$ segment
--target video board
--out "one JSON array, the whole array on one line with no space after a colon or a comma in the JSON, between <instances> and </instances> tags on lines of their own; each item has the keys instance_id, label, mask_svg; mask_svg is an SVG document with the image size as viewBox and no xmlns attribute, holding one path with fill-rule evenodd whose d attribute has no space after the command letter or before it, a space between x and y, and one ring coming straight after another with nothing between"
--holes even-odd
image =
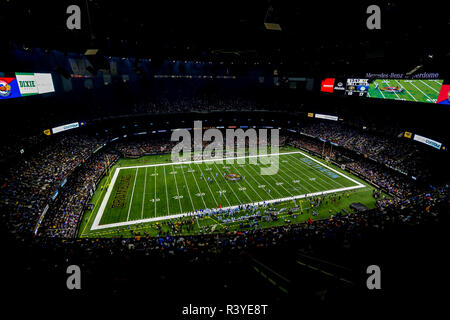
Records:
<instances>
[{"instance_id":1,"label":"video board","mask_svg":"<svg viewBox=\"0 0 450 320\"><path fill-rule=\"evenodd\" d=\"M430 103L437 103L440 96L441 88L444 80L432 79L421 79L417 80L407 79L376 79L370 83L367 96L371 98L376 98L396 100ZM448 99L448 88L447 90L447 101ZM442 95L445 96L445 91ZM446 100L443 97L442 100Z\"/></svg>"},{"instance_id":2,"label":"video board","mask_svg":"<svg viewBox=\"0 0 450 320\"><path fill-rule=\"evenodd\" d=\"M17 72L14 77L0 77L0 99L7 99L27 96L47 93L56 91L55 90L53 85L52 76L50 73L21 73Z\"/></svg>"},{"instance_id":3,"label":"video board","mask_svg":"<svg viewBox=\"0 0 450 320\"><path fill-rule=\"evenodd\" d=\"M392 78L386 78L387 75L382 74L383 78L372 78L368 77L362 78L325 78L321 83L321 92L331 93L334 95L363 97L384 99L428 103L450 105L450 82L435 78L439 76L439 74L420 74L409 78L403 74L395 74L391 73ZM434 78L426 78L422 75L432 75Z\"/></svg>"},{"instance_id":4,"label":"video board","mask_svg":"<svg viewBox=\"0 0 450 320\"><path fill-rule=\"evenodd\" d=\"M321 92L325 92L332 93L337 95L358 96L366 96L367 92L369 88L369 82L368 84L369 79L344 78L327 78L321 81Z\"/></svg>"},{"instance_id":5,"label":"video board","mask_svg":"<svg viewBox=\"0 0 450 320\"><path fill-rule=\"evenodd\" d=\"M358 79L349 78L346 82L345 94L349 96L366 96L368 91L369 87L368 79Z\"/></svg>"}]
</instances>

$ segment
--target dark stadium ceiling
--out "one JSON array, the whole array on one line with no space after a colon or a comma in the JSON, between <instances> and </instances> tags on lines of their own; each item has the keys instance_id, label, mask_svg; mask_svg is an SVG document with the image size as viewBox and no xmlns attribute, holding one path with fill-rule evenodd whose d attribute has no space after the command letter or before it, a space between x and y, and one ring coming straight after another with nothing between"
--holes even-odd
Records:
<instances>
[{"instance_id":1,"label":"dark stadium ceiling","mask_svg":"<svg viewBox=\"0 0 450 320\"><path fill-rule=\"evenodd\" d=\"M10 0L1 2L0 21L3 26L10 26L3 34L10 42L27 46L78 52L82 53L89 48L99 48L102 55L159 59L204 60L283 63L299 70L323 72L349 70L387 71L391 68L405 72L420 64L431 64L430 71L440 68L448 53L449 20L442 2L432 5L430 1L422 2L378 1L382 11L382 30L367 30L366 25L366 9L373 1L289 1L267 0L153 1L133 0L119 1L102 0L22 1ZM74 3L82 9L81 30L67 30L66 25L66 8ZM264 20L281 24L282 31L265 30Z\"/></svg>"}]
</instances>

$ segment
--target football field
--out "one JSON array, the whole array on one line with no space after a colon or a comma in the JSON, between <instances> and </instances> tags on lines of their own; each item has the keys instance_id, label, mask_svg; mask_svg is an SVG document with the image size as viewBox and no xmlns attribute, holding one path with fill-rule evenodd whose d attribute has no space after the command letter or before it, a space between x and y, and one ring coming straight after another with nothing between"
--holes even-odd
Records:
<instances>
[{"instance_id":1,"label":"football field","mask_svg":"<svg viewBox=\"0 0 450 320\"><path fill-rule=\"evenodd\" d=\"M377 79L370 84L367 97L376 98L408 101L432 103L436 103L443 81L444 80L411 80Z\"/></svg>"},{"instance_id":2,"label":"football field","mask_svg":"<svg viewBox=\"0 0 450 320\"><path fill-rule=\"evenodd\" d=\"M242 204L269 203L302 198L316 195L346 191L364 187L362 183L301 151L292 151L275 155L257 156L257 163L251 163L251 156L242 157L239 164L236 157L233 162L204 160L175 163L163 163L123 166L116 167L109 175L109 180L97 201L86 225L91 231L157 221L197 214L202 210L213 210L219 208L232 208ZM260 157L265 157L273 162L278 157L279 169L271 171L269 175L261 175L261 168L270 166L262 163Z\"/></svg>"}]
</instances>

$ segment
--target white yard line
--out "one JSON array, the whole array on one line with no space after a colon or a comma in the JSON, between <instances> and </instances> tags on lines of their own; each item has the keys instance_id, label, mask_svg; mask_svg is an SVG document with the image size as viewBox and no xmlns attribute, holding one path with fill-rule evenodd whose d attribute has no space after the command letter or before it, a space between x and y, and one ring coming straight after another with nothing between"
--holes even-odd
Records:
<instances>
[{"instance_id":1,"label":"white yard line","mask_svg":"<svg viewBox=\"0 0 450 320\"><path fill-rule=\"evenodd\" d=\"M203 196L200 194L202 193L201 189L200 189L196 178L194 174L194 172L191 172L192 175L196 184L198 190L203 203L204 203L205 208L207 208L207 206ZM190 164L189 165L190 170L195 171L192 168ZM207 184L209 188L209 183L207 183ZM216 203L217 205L217 202Z\"/></svg>"},{"instance_id":2,"label":"white yard line","mask_svg":"<svg viewBox=\"0 0 450 320\"><path fill-rule=\"evenodd\" d=\"M335 186L327 180L329 180L335 182L342 187L346 187L343 184L338 181L332 180L331 179L331 178L319 170L302 161L301 160L294 157L291 158L295 159L298 162L306 165L313 170L314 170L323 175L326 178L323 178L319 175L317 175L317 177L330 187L334 187ZM323 188L324 186L324 185L320 183L319 183ZM319 165L323 166L325 165L321 164ZM339 176L341 175L339 174L338 174Z\"/></svg>"},{"instance_id":3,"label":"white yard line","mask_svg":"<svg viewBox=\"0 0 450 320\"><path fill-rule=\"evenodd\" d=\"M163 170L164 168L164 172L165 186L166 193L167 207L167 211L168 215L170 215L169 206L169 200L167 186L166 171L164 166ZM156 210L155 212L155 219L156 217Z\"/></svg>"},{"instance_id":4,"label":"white yard line","mask_svg":"<svg viewBox=\"0 0 450 320\"><path fill-rule=\"evenodd\" d=\"M265 179L264 175L260 175L263 180L265 181L266 185L271 186L273 186ZM257 174L255 175L258 175L258 171L257 173L256 169L252 168L254 167L250 165L249 168ZM275 188L274 190L281 196L284 196Z\"/></svg>"},{"instance_id":5,"label":"white yard line","mask_svg":"<svg viewBox=\"0 0 450 320\"><path fill-rule=\"evenodd\" d=\"M310 177L307 173L302 170L303 166L301 165L298 167L291 164L290 161L286 161L288 162L280 162L286 164L292 168L293 168L293 171L285 172L281 170L279 171L283 172L279 174L281 175L284 173L288 176L287 179L289 179L289 173L292 173L297 176L300 180L304 180L308 185L314 189L319 190L317 187L308 182L307 178L311 178ZM297 172L299 172L305 176L306 177L302 177L297 174ZM324 185L317 181L324 189L328 188L324 186ZM294 188L298 187L288 182L287 182L289 185L294 187ZM331 185L332 188L335 186Z\"/></svg>"},{"instance_id":6,"label":"white yard line","mask_svg":"<svg viewBox=\"0 0 450 320\"><path fill-rule=\"evenodd\" d=\"M277 183L280 181L276 181L273 177L273 175L267 175L272 179L270 180L274 181L274 185L271 185L272 188L276 188L278 187ZM289 194L292 196L294 195L294 194L285 188L283 184L279 185ZM285 180L282 176L280 169L279 172L278 171L277 176L279 176L285 182L290 185L290 183ZM293 187L293 185L290 186Z\"/></svg>"},{"instance_id":7,"label":"white yard line","mask_svg":"<svg viewBox=\"0 0 450 320\"><path fill-rule=\"evenodd\" d=\"M308 185L314 189L318 190L317 186L314 185L309 182L308 179L312 178L304 172L302 171L304 170L299 170L294 166L287 162L287 165L293 168L294 170L295 171L290 171L296 176L301 180L302 180L308 184ZM301 176L297 174L297 171L299 171L307 177L307 178ZM320 184L320 185L324 186L321 184Z\"/></svg>"},{"instance_id":8,"label":"white yard line","mask_svg":"<svg viewBox=\"0 0 450 320\"><path fill-rule=\"evenodd\" d=\"M242 168L248 173L250 174L250 178L254 181L259 185L260 185L260 182L258 181L257 180L253 174L248 171L250 170L247 170L247 166L243 166ZM274 199L274 198L265 188L261 188L270 198ZM252 189L254 190L253 187Z\"/></svg>"},{"instance_id":9,"label":"white yard line","mask_svg":"<svg viewBox=\"0 0 450 320\"><path fill-rule=\"evenodd\" d=\"M383 99L386 99L385 95L383 93L379 87L379 84L377 88L383 97Z\"/></svg>"},{"instance_id":10,"label":"white yard line","mask_svg":"<svg viewBox=\"0 0 450 320\"><path fill-rule=\"evenodd\" d=\"M145 204L145 196L146 186L147 170L149 168L145 168L145 174L144 183L143 198L141 212L141 219L143 219L143 216Z\"/></svg>"},{"instance_id":11,"label":"white yard line","mask_svg":"<svg viewBox=\"0 0 450 320\"><path fill-rule=\"evenodd\" d=\"M307 170L303 170L305 167L305 169L309 169L310 168L308 164L305 163L297 165L301 168L299 169L294 165L290 163L292 162L287 162L287 165L292 167L295 171L293 171L296 176L300 179L304 180L308 185L314 189L319 190L317 185L321 186L321 187L326 189L326 185L325 187L320 181L316 180L317 184L316 185L311 183L309 179L318 177L316 176L318 175L313 176L309 175ZM304 175L303 177L298 175L297 172L299 172ZM302 165L304 164L305 166Z\"/></svg>"},{"instance_id":12,"label":"white yard line","mask_svg":"<svg viewBox=\"0 0 450 320\"><path fill-rule=\"evenodd\" d=\"M154 171L155 176L155 180L154 187L155 191L154 196L154 208L155 216L156 218L157 207L156 202L157 202L156 198L157 200L157 186L156 182L157 178L156 166L155 168L155 173Z\"/></svg>"},{"instance_id":13,"label":"white yard line","mask_svg":"<svg viewBox=\"0 0 450 320\"><path fill-rule=\"evenodd\" d=\"M129 216L131 211L132 201L133 203L133 198L135 187L137 176L138 168L136 168L135 176L132 192L130 200L129 208L127 217L127 221L129 220Z\"/></svg>"},{"instance_id":14,"label":"white yard line","mask_svg":"<svg viewBox=\"0 0 450 320\"><path fill-rule=\"evenodd\" d=\"M427 95L420 89L411 82L410 84L416 88L418 90L429 99L432 101L434 99L431 98Z\"/></svg>"},{"instance_id":15,"label":"white yard line","mask_svg":"<svg viewBox=\"0 0 450 320\"><path fill-rule=\"evenodd\" d=\"M179 169L182 171L182 172L185 182L191 202L193 210L194 211L196 210L194 205L193 202L189 187L189 186L186 179L184 172L183 167Z\"/></svg>"},{"instance_id":16,"label":"white yard line","mask_svg":"<svg viewBox=\"0 0 450 320\"><path fill-rule=\"evenodd\" d=\"M255 201L251 199L251 198L245 190L242 190L245 195L246 195L247 199L249 199L250 203L251 202ZM227 166L229 166L233 167L234 170L236 170L234 165L232 164L227 164ZM235 171L237 172L240 170ZM242 176L241 179L242 181Z\"/></svg>"},{"instance_id":17,"label":"white yard line","mask_svg":"<svg viewBox=\"0 0 450 320\"><path fill-rule=\"evenodd\" d=\"M212 173L212 176L216 184L219 189L220 192L222 189L219 183L217 183L217 181L214 175L214 173ZM230 206L231 204L229 200L226 195L226 193L223 193L225 199ZM219 193L219 194L221 198L222 193Z\"/></svg>"},{"instance_id":18,"label":"white yard line","mask_svg":"<svg viewBox=\"0 0 450 320\"><path fill-rule=\"evenodd\" d=\"M423 84L427 86L431 89L439 94L439 91L432 87L422 80L419 81L423 83Z\"/></svg>"},{"instance_id":19,"label":"white yard line","mask_svg":"<svg viewBox=\"0 0 450 320\"><path fill-rule=\"evenodd\" d=\"M175 184L177 192L177 196L179 201L180 212L182 213L183 212L182 208L180 195L177 182L176 177L176 173L174 173L173 176L174 176ZM173 171L171 172L175 172L175 169L172 163L172 169Z\"/></svg>"},{"instance_id":20,"label":"white yard line","mask_svg":"<svg viewBox=\"0 0 450 320\"><path fill-rule=\"evenodd\" d=\"M210 191L211 194L217 206L219 206L219 205L209 184L208 182L207 185L207 186ZM201 168L200 165L196 165L198 166L203 177L205 177ZM191 165L190 166L191 168ZM194 177L195 179L195 176ZM198 187L198 184L197 185ZM206 205L205 206L206 208Z\"/></svg>"},{"instance_id":21,"label":"white yard line","mask_svg":"<svg viewBox=\"0 0 450 320\"><path fill-rule=\"evenodd\" d=\"M393 93L397 96L398 100L402 100L402 98L400 98L398 94L394 91ZM390 85L389 81L387 81L388 85Z\"/></svg>"},{"instance_id":22,"label":"white yard line","mask_svg":"<svg viewBox=\"0 0 450 320\"><path fill-rule=\"evenodd\" d=\"M404 89L406 93L410 95L413 99L413 100L417 101L417 99L415 99L415 97L406 89L407 88L403 86ZM397 83L399 87L401 87L400 83L396 80L395 80Z\"/></svg>"},{"instance_id":23,"label":"white yard line","mask_svg":"<svg viewBox=\"0 0 450 320\"><path fill-rule=\"evenodd\" d=\"M165 172L165 166L172 165L173 167L173 163L164 163L160 164L144 165L138 166L117 168L111 181L110 186L105 195L90 230L103 229L118 226L128 225L137 223L164 220L183 216L192 215L192 213L183 213L172 215L170 215L169 208L169 203L167 187L167 182ZM100 225L100 222L111 194L118 175L120 170L145 167L156 167L159 166L164 166L164 173L166 184L166 195L168 211L168 215L146 219L129 221L104 225ZM365 187L365 185L346 175L324 164L301 151L297 151L295 152L288 152L282 153L247 156L242 157L228 158L229 159L250 158L264 156L291 155L296 154L301 154L324 167L351 181L357 185L355 186L307 194L310 196L342 191L355 189ZM267 203L292 199L296 199L305 197L305 194L298 196L268 200L265 201ZM209 162L213 161L226 160L226 159L212 159L191 161L181 162L184 164ZM239 205L226 207L227 208L237 208ZM225 197L225 198L230 206L230 201ZM214 176L213 174L213 179L217 182ZM264 201L259 203L262 204ZM181 207L181 200L180 205Z\"/></svg>"},{"instance_id":24,"label":"white yard line","mask_svg":"<svg viewBox=\"0 0 450 320\"><path fill-rule=\"evenodd\" d=\"M259 198L263 201L265 200L261 197L261 196L253 187L248 181L247 178L245 179L244 180L242 176L241 178L242 180L246 182ZM238 172L241 171L234 165L230 165Z\"/></svg>"},{"instance_id":25,"label":"white yard line","mask_svg":"<svg viewBox=\"0 0 450 320\"><path fill-rule=\"evenodd\" d=\"M328 169L338 174L339 175L344 177L358 185L360 185L365 186L356 180L340 172L335 169L328 166L315 159L307 154L306 154L302 152L297 152L308 158L319 164Z\"/></svg>"}]
</instances>

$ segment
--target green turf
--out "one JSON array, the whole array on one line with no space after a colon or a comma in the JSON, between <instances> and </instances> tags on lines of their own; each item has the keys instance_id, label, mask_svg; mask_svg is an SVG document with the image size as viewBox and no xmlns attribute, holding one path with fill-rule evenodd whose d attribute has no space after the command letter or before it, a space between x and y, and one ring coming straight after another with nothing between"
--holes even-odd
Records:
<instances>
[{"instance_id":1,"label":"green turf","mask_svg":"<svg viewBox=\"0 0 450 320\"><path fill-rule=\"evenodd\" d=\"M154 226L158 223L163 226L166 221L151 221L137 222L140 220L179 214L203 209L233 206L244 203L251 203L290 197L310 193L355 186L355 183L329 170L323 165L312 161L302 154L280 155L280 168L277 174L264 176L259 174L259 166L248 163L248 158L245 164L222 164L211 162L184 164L171 164L169 155L144 157L137 159L121 159L110 171L109 175L103 178L97 191L91 201L94 205L94 210L85 212L79 232L79 236L130 236L130 230L138 231L143 230L155 236L157 232ZM340 193L341 200L328 204L322 204L319 208L313 209L320 213L318 218L325 218L343 208L348 209L350 202L361 202L372 208L375 203L372 194L372 187L366 187ZM195 222L195 228L187 233L197 233L207 228L210 233L212 228L218 232L227 228L239 228L239 223L225 224L220 221L220 216L201 218ZM308 198L295 201L287 201L276 206L288 208L294 206L302 207L305 214L287 218L292 223L304 221L312 215ZM116 226L95 230L91 229L107 190L107 185L112 191L98 226L105 226L116 223L125 223L129 225ZM112 206L119 187L120 177L128 177L129 183L128 188L124 188L125 192L124 202L120 201L115 202L116 208ZM222 176L226 173L237 173L247 178L239 181L228 181ZM287 223L281 219L275 222L260 223L264 227ZM360 182L362 181L337 167L331 166L336 170ZM116 182L112 186L111 181L115 171L118 167L122 168L117 175ZM279 152L299 151L292 148L285 148ZM159 166L143 166L157 163L166 164ZM208 183L205 177L211 177L212 182ZM192 218L178 218L178 220L190 220Z\"/></svg>"},{"instance_id":2,"label":"green turf","mask_svg":"<svg viewBox=\"0 0 450 320\"><path fill-rule=\"evenodd\" d=\"M377 79L370 84L367 97L377 98L398 100L433 103L436 103L443 80L395 80L391 79L387 80L381 79ZM384 91L380 89L387 86L398 87L403 88L403 91L397 93ZM374 84L379 84L377 89Z\"/></svg>"}]
</instances>

